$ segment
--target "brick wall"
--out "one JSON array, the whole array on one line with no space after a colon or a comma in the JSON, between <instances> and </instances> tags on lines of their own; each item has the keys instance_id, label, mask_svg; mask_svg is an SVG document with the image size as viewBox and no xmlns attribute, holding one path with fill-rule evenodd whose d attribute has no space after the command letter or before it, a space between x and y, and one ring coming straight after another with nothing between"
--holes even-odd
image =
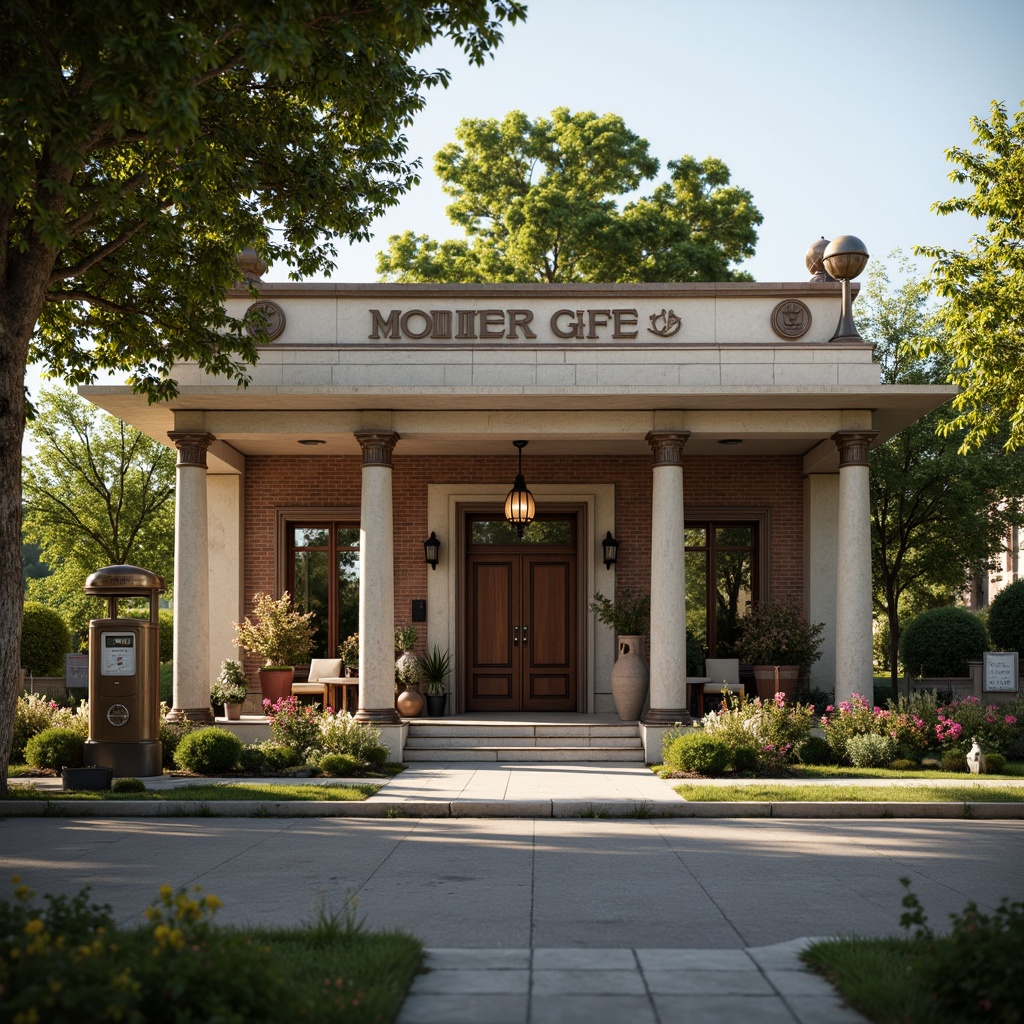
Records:
<instances>
[{"instance_id":1,"label":"brick wall","mask_svg":"<svg viewBox=\"0 0 1024 1024\"><path fill-rule=\"evenodd\" d=\"M765 507L771 510L770 598L803 597L803 483L799 457L694 457L684 458L684 497L686 507ZM275 512L278 507L326 506L359 507L362 458L341 456L280 457L260 456L247 458L245 501L245 550L244 559L246 610L250 610L253 593L274 591L275 583ZM425 596L428 567L424 562L422 543L432 527L426 522L427 488L430 483L497 483L510 488L516 472L516 456L475 457L453 456L403 457L395 450L393 492L395 511L395 595L396 623L403 624L409 620L411 600ZM616 535L619 540L618 584L649 589L652 471L650 458L583 456L549 457L537 456L526 459L524 471L528 486L543 483L613 483L616 490ZM424 635L417 647L425 649Z\"/></svg>"}]
</instances>

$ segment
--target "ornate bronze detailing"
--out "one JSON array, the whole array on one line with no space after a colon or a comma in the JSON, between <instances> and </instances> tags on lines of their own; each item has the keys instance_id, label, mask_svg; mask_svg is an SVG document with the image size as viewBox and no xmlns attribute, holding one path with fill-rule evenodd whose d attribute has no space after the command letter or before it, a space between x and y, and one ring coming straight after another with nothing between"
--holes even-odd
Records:
<instances>
[{"instance_id":1,"label":"ornate bronze detailing","mask_svg":"<svg viewBox=\"0 0 1024 1024\"><path fill-rule=\"evenodd\" d=\"M251 337L273 341L283 333L286 323L283 311L277 303L269 300L258 300L250 305L246 311L246 331ZM266 323L262 324L252 322L253 314L262 316Z\"/></svg>"},{"instance_id":2,"label":"ornate bronze detailing","mask_svg":"<svg viewBox=\"0 0 1024 1024\"><path fill-rule=\"evenodd\" d=\"M392 454L395 446L401 436L394 432L358 431L354 435L362 448L363 458L363 465L375 465L392 466Z\"/></svg>"},{"instance_id":3,"label":"ornate bronze detailing","mask_svg":"<svg viewBox=\"0 0 1024 1024\"><path fill-rule=\"evenodd\" d=\"M645 438L652 449L654 465L682 465L682 454L683 448L690 435L690 431L650 431Z\"/></svg>"},{"instance_id":4,"label":"ornate bronze detailing","mask_svg":"<svg viewBox=\"0 0 1024 1024\"><path fill-rule=\"evenodd\" d=\"M809 308L800 300L784 300L776 305L771 316L771 325L774 332L783 339L792 340L801 337L809 330L812 320Z\"/></svg>"},{"instance_id":5,"label":"ornate bronze detailing","mask_svg":"<svg viewBox=\"0 0 1024 1024\"><path fill-rule=\"evenodd\" d=\"M209 446L215 439L214 435L204 432L182 431L172 431L167 434L178 450L177 466L193 466L205 469L207 465L206 457Z\"/></svg>"},{"instance_id":6,"label":"ornate bronze detailing","mask_svg":"<svg viewBox=\"0 0 1024 1024\"><path fill-rule=\"evenodd\" d=\"M868 448L871 442L877 435L878 431L840 431L832 434L832 440L836 443L840 458L840 468L847 466L868 465Z\"/></svg>"},{"instance_id":7,"label":"ornate bronze detailing","mask_svg":"<svg viewBox=\"0 0 1024 1024\"><path fill-rule=\"evenodd\" d=\"M662 309L659 313L650 315L650 325L648 332L662 338L673 337L681 328L681 318L671 309Z\"/></svg>"}]
</instances>

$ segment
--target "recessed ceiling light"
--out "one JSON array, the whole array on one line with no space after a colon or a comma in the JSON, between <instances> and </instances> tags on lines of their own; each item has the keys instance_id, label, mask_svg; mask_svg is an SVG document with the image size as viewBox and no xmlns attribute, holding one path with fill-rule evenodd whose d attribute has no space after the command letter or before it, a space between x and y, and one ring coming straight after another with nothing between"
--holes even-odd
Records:
<instances>
[{"instance_id":1,"label":"recessed ceiling light","mask_svg":"<svg viewBox=\"0 0 1024 1024\"><path fill-rule=\"evenodd\" d=\"M725 439L722 439L717 442L722 445L737 445L742 443L742 439L734 438L729 438Z\"/></svg>"},{"instance_id":2,"label":"recessed ceiling light","mask_svg":"<svg viewBox=\"0 0 1024 1024\"><path fill-rule=\"evenodd\" d=\"M308 446L318 446L326 444L326 441L322 439L300 439L297 443Z\"/></svg>"}]
</instances>

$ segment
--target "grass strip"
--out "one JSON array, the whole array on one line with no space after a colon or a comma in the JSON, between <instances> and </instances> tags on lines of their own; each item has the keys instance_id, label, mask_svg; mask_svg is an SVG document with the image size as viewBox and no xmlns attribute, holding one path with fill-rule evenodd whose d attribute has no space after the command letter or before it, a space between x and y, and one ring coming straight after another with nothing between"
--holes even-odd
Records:
<instances>
[{"instance_id":1,"label":"grass strip","mask_svg":"<svg viewBox=\"0 0 1024 1024\"><path fill-rule=\"evenodd\" d=\"M362 801L382 789L379 785L317 784L283 784L243 782L239 783L191 784L171 789L151 790L135 793L115 793L108 791L76 791L40 790L24 786L9 787L7 799L103 800L114 802L132 800L159 801L177 800L210 802L241 801Z\"/></svg>"},{"instance_id":2,"label":"grass strip","mask_svg":"<svg viewBox=\"0 0 1024 1024\"><path fill-rule=\"evenodd\" d=\"M871 802L903 802L1014 803L1024 802L1024 789L1015 787L967 786L905 786L781 785L768 782L732 786L697 783L687 783L675 786L675 791L686 800L697 802L721 801L726 802L754 801L763 802L827 802L848 801Z\"/></svg>"},{"instance_id":3,"label":"grass strip","mask_svg":"<svg viewBox=\"0 0 1024 1024\"><path fill-rule=\"evenodd\" d=\"M931 995L914 966L910 941L898 938L844 938L815 944L800 956L808 966L825 977L838 991L846 1002L875 1024L935 1024L935 1007Z\"/></svg>"},{"instance_id":4,"label":"grass strip","mask_svg":"<svg viewBox=\"0 0 1024 1024\"><path fill-rule=\"evenodd\" d=\"M960 780L964 779L966 772L952 772L933 769L899 770L880 768L859 768L835 766L823 766L793 765L790 770L796 776L809 779L820 778L884 778L901 779L912 778ZM1019 779L1024 777L1024 762L1008 762L1003 773L985 775L985 779Z\"/></svg>"}]
</instances>

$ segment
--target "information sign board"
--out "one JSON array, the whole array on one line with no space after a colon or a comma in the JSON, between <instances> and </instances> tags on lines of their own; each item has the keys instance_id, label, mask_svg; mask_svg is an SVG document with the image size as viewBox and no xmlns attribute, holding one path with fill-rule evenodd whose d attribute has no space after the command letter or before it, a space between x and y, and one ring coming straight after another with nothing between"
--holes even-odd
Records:
<instances>
[{"instance_id":1,"label":"information sign board","mask_svg":"<svg viewBox=\"0 0 1024 1024\"><path fill-rule=\"evenodd\" d=\"M984 652L983 659L983 692L1016 692L1018 688L1018 652Z\"/></svg>"}]
</instances>

